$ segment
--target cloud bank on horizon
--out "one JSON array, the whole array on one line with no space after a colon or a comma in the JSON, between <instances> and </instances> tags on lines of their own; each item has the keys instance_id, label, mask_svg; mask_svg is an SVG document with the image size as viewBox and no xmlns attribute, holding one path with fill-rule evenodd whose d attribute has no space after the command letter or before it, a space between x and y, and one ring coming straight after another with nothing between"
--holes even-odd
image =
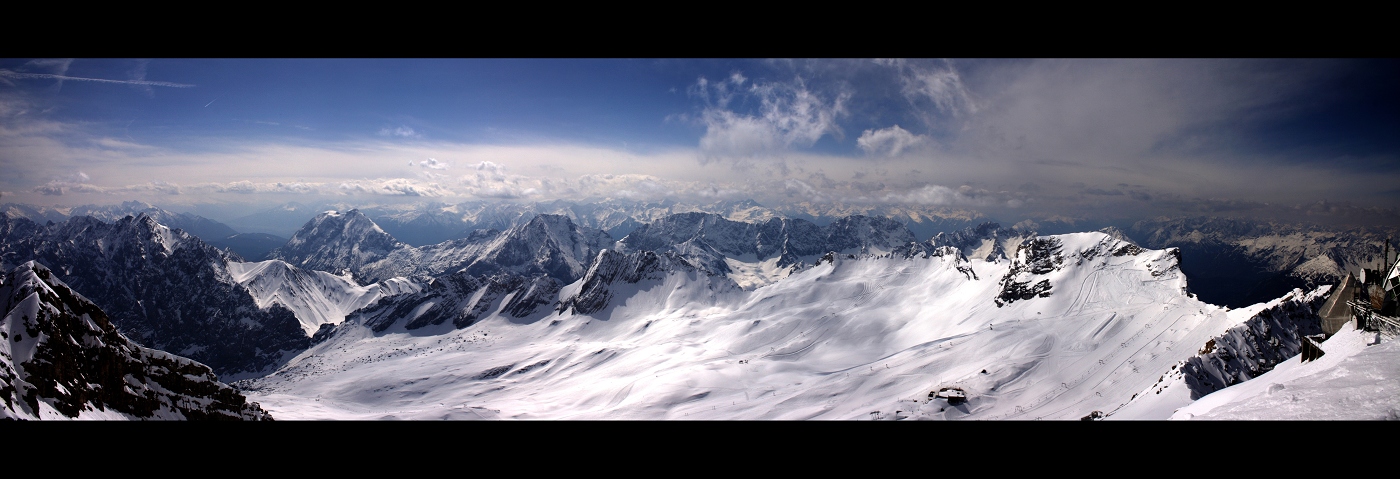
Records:
<instances>
[{"instance_id":1,"label":"cloud bank on horizon","mask_svg":"<svg viewBox=\"0 0 1400 479\"><path fill-rule=\"evenodd\" d=\"M1121 218L1178 214L1331 216L1373 211L1393 222L1400 202L1396 131L1400 131L1400 60L1124 60L887 60L309 60L275 59L38 60L6 59L0 61L0 191L3 202L73 205L139 199L167 205L218 203L268 204L331 198L349 202L592 199L705 201L752 198L766 204L790 202L899 203L972 209L1007 218Z\"/></svg>"}]
</instances>

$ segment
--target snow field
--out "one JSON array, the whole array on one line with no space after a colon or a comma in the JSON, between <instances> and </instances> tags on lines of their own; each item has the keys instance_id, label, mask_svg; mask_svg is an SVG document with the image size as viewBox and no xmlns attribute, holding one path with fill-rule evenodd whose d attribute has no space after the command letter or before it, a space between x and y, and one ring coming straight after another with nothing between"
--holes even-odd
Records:
<instances>
[{"instance_id":1,"label":"snow field","mask_svg":"<svg viewBox=\"0 0 1400 479\"><path fill-rule=\"evenodd\" d=\"M1184 280L1165 251L1122 256L1101 254L1114 241L1101 234L1062 235L1064 267L1041 276L1053 284L1050 297L1016 301L999 308L992 301L1010 264L970 260L977 281L958 271L954 256L922 259L869 258L817 265L755 291L717 288L702 275L672 272L663 279L613 285L610 306L591 316L544 313L523 320L495 314L468 328L405 331L399 325L376 335L358 327L313 348L275 375L256 381L252 397L279 418L424 419L489 417L527 419L957 419L1077 419L1094 411L1115 412L1160 378L1174 364L1194 354L1209 339L1248 317L1197 301L1183 294ZM955 406L927 395L945 385L964 388L970 400Z\"/></svg>"}]
</instances>

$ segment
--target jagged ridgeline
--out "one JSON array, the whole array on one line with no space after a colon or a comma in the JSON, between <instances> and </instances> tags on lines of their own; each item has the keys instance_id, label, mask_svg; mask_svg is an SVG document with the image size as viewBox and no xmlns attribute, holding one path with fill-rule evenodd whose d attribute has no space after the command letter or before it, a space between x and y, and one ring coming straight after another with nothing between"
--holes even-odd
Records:
<instances>
[{"instance_id":1,"label":"jagged ridgeline","mask_svg":"<svg viewBox=\"0 0 1400 479\"><path fill-rule=\"evenodd\" d=\"M504 230L478 230L467 237L416 248L394 240L358 210L324 212L302 227L285 248L274 252L273 256L306 268L334 268L351 274L362 284L398 277L421 278L422 290L386 298L352 315L379 333L397 323L409 330L443 324L463 328L498 310L520 319L550 310L589 314L606 309L612 283L630 284L671 271L711 277L717 288L767 285L807 266L828 252L870 255L925 255L936 248L930 243L919 243L903 224L881 217L852 216L821 228L810 221L773 218L755 224L730 220L717 214L693 212L669 215L637 228L616 243L604 231L577 225L566 215L542 214ZM564 287L582 280L576 287Z\"/></svg>"},{"instance_id":2,"label":"jagged ridgeline","mask_svg":"<svg viewBox=\"0 0 1400 479\"><path fill-rule=\"evenodd\" d=\"M235 230L222 223L189 213L176 213L162 209L148 203L137 201L127 201L117 205L87 205L66 209L15 204L0 205L0 216L7 216L13 218L25 218L40 224L50 222L59 223L72 218L88 216L107 223L115 222L125 217L145 215L151 217L161 224L199 237L207 242L212 242L238 234Z\"/></svg>"},{"instance_id":3,"label":"jagged ridgeline","mask_svg":"<svg viewBox=\"0 0 1400 479\"><path fill-rule=\"evenodd\" d=\"M734 221L717 214L696 212L668 215L641 226L616 242L604 231L576 224L566 215L542 214L504 230L482 229L462 238L416 248L396 240L358 210L324 212L303 226L284 247L275 250L268 256L307 269L350 273L363 285L399 276L436 276L464 271L473 276L508 274L530 277L545 275L568 284L580 278L604 248L630 253L645 251L675 253L691 264L714 274L729 275L749 288L769 284L805 264L811 264L823 254L834 251L849 254L883 254L931 251L935 245L919 242L903 224L883 217L850 216L823 227L801 219L771 218L758 223Z\"/></svg>"},{"instance_id":4,"label":"jagged ridgeline","mask_svg":"<svg viewBox=\"0 0 1400 479\"><path fill-rule=\"evenodd\" d=\"M280 306L260 309L248 292L238 285L229 274L226 264L235 258L180 230L169 228L142 214L107 223L92 217L76 217L62 223L39 225L23 218L0 218L0 262L7 268L32 260L49 266L60 280L82 292L107 313L115 327L139 344L188 357L210 366L220 375L251 374L277 366L284 356L306 349L310 343L293 312Z\"/></svg>"},{"instance_id":5,"label":"jagged ridgeline","mask_svg":"<svg viewBox=\"0 0 1400 479\"><path fill-rule=\"evenodd\" d=\"M283 247L273 251L268 256L307 269L352 273L357 281L366 284L399 276L427 275L432 276L464 270L473 275L489 275L502 272L527 276L543 274L569 283L582 275L597 252L612 245L611 239L605 232L576 225L566 217L557 215L538 215L528 222L512 227L506 231L480 230L465 238L419 247L397 241L356 209L345 212L325 212L312 219Z\"/></svg>"},{"instance_id":6,"label":"jagged ridgeline","mask_svg":"<svg viewBox=\"0 0 1400 479\"><path fill-rule=\"evenodd\" d=\"M133 344L117 331L102 309L67 286L49 269L31 260L0 276L0 334L0 419L40 419L63 418L118 419L271 420L271 416L234 389L218 381L210 367L186 358Z\"/></svg>"}]
</instances>

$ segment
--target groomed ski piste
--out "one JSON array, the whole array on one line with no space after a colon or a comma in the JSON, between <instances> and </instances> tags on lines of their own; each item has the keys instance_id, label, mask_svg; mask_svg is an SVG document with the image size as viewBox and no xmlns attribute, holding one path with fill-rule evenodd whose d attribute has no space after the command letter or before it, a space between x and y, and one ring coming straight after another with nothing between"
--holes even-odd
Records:
<instances>
[{"instance_id":1,"label":"groomed ski piste","mask_svg":"<svg viewBox=\"0 0 1400 479\"><path fill-rule=\"evenodd\" d=\"M1229 310L1190 297L1173 251L1142 250L1098 232L1048 236L1059 244L1058 255L1036 269L1024 248L1008 261L969 260L954 251L932 257L835 257L751 292L697 272L670 272L658 279L612 284L609 306L588 316L543 309L523 319L497 313L461 330L449 324L405 331L406 317L379 334L349 318L334 335L295 358L274 374L239 384L278 420L359 419L448 419L895 420L900 419L1077 420L1099 410L1108 419L1166 419L1226 413L1220 410L1192 412L1188 393L1142 395L1176 364L1194 355L1209 341L1268 305ZM1003 294L1004 284L1035 284L1048 280L1047 292ZM956 388L966 400L933 396L946 388ZM580 289L576 282L559 293L564 298Z\"/></svg>"}]
</instances>

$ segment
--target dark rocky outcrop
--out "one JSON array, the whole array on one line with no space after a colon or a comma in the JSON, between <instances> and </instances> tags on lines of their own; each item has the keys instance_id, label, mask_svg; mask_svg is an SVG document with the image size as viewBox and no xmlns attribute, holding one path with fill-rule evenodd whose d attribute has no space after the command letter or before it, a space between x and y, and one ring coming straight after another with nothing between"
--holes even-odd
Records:
<instances>
[{"instance_id":1,"label":"dark rocky outcrop","mask_svg":"<svg viewBox=\"0 0 1400 479\"><path fill-rule=\"evenodd\" d=\"M0 324L0 396L4 403L0 418L48 419L55 410L60 417L77 418L88 412L91 417L106 418L220 420L272 420L271 416L231 387L219 382L209 367L189 359L133 344L120 333L100 308L57 279L56 274L38 263L27 261L0 279L0 311L6 312Z\"/></svg>"}]
</instances>

